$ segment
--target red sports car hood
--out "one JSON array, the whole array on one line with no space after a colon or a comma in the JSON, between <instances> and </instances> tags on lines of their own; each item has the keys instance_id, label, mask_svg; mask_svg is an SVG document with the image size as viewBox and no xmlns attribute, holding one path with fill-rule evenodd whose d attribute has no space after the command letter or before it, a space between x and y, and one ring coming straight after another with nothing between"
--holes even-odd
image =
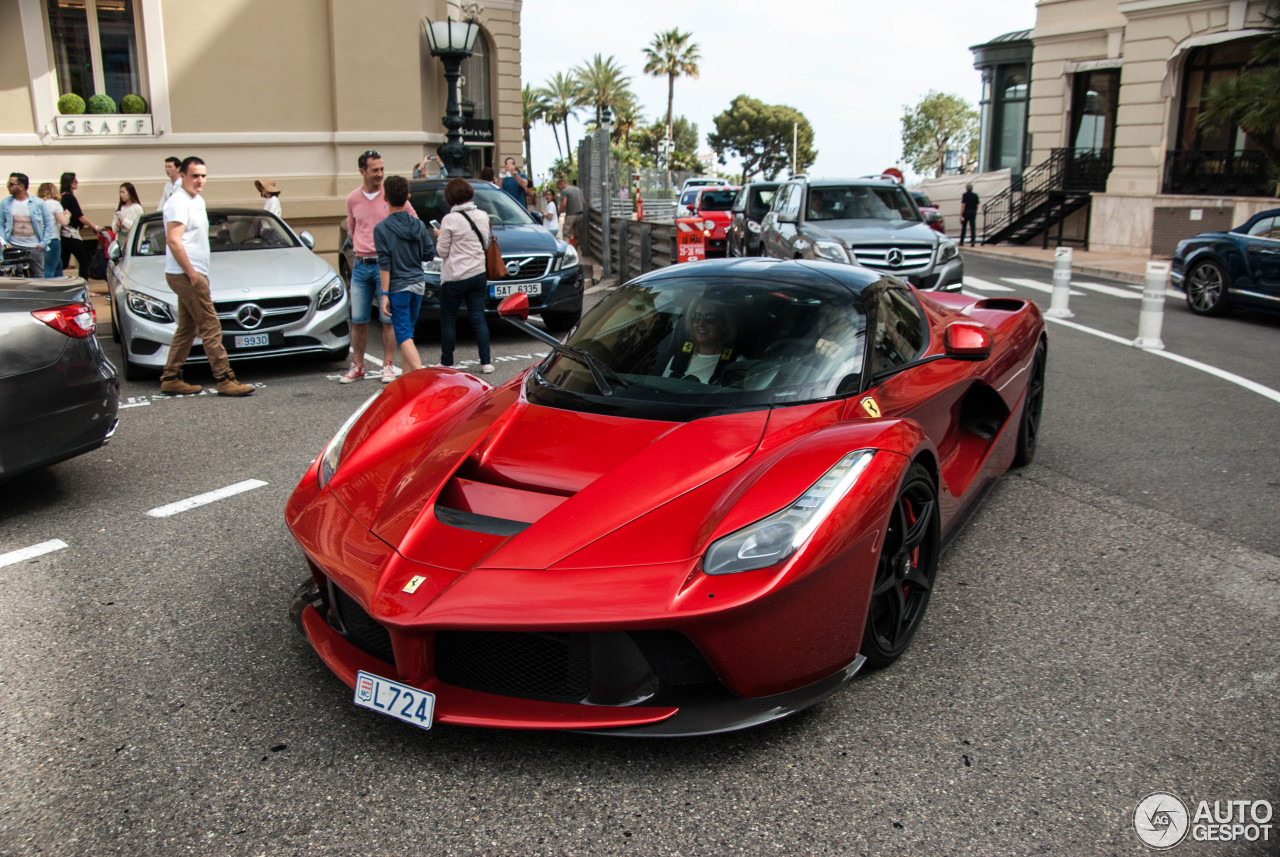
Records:
<instances>
[{"instance_id":1,"label":"red sports car hood","mask_svg":"<svg viewBox=\"0 0 1280 857\"><path fill-rule=\"evenodd\" d=\"M359 483L365 493L375 486L386 486L375 505L367 495L352 504L349 491L338 492L345 505L361 518L354 505L376 514L370 529L408 559L461 571L476 568L542 569L548 567L655 508L698 487L747 461L760 443L769 415L767 410L706 418L684 423L595 415L533 405L509 385L481 399L436 442L420 444L411 457L392 456Z\"/></svg>"}]
</instances>

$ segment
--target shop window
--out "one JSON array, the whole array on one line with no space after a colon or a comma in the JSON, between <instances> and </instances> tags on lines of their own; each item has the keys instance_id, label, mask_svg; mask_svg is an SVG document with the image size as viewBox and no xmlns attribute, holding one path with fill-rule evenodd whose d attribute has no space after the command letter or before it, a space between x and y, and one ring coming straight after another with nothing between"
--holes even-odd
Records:
<instances>
[{"instance_id":1,"label":"shop window","mask_svg":"<svg viewBox=\"0 0 1280 857\"><path fill-rule=\"evenodd\" d=\"M74 93L87 100L94 94L105 93L118 103L127 93L141 94L140 63L134 0L47 0L50 30L59 94Z\"/></svg>"}]
</instances>

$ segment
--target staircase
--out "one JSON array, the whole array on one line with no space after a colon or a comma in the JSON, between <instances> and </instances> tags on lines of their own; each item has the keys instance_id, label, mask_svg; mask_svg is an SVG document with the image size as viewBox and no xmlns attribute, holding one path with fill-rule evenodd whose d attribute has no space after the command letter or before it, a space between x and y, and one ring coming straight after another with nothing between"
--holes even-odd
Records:
<instances>
[{"instance_id":1,"label":"staircase","mask_svg":"<svg viewBox=\"0 0 1280 857\"><path fill-rule=\"evenodd\" d=\"M1014 180L1009 188L983 206L983 231L985 244L1007 242L1022 245L1037 235L1043 235L1043 246L1047 248L1053 226L1058 226L1057 243L1082 243L1087 250L1087 240L1064 238L1062 228L1067 217L1079 210L1090 206L1092 192L1104 190L1112 163L1112 150L1077 150L1063 148L1052 150L1051 157Z\"/></svg>"}]
</instances>

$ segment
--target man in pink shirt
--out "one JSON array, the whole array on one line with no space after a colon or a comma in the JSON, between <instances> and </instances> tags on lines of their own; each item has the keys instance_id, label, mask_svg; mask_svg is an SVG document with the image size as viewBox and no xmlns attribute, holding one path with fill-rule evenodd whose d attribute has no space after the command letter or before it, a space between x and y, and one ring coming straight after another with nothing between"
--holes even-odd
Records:
<instances>
[{"instance_id":1,"label":"man in pink shirt","mask_svg":"<svg viewBox=\"0 0 1280 857\"><path fill-rule=\"evenodd\" d=\"M346 203L348 233L351 237L355 259L352 267L350 288L352 365L338 382L349 383L365 377L364 359L368 340L368 330L373 308L377 305L381 284L377 253L373 236L374 227L389 215L389 207L383 191L384 165L380 153L370 148L358 157L358 167L362 177L362 185L351 192ZM395 336L391 318L379 312L384 358L381 373L382 383L389 383L395 379L393 360L396 350ZM416 219L416 211L407 203L404 210Z\"/></svg>"}]
</instances>

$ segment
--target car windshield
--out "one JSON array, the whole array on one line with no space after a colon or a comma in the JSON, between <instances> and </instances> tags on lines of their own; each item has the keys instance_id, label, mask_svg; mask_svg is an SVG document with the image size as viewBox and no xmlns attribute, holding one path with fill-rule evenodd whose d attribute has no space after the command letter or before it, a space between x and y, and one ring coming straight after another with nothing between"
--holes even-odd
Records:
<instances>
[{"instance_id":1,"label":"car windshield","mask_svg":"<svg viewBox=\"0 0 1280 857\"><path fill-rule=\"evenodd\" d=\"M912 191L911 194L918 206L923 207L936 207L923 191Z\"/></svg>"},{"instance_id":2,"label":"car windshield","mask_svg":"<svg viewBox=\"0 0 1280 857\"><path fill-rule=\"evenodd\" d=\"M749 216L756 219L762 219L769 211L776 193L776 188L754 188L750 190L748 208Z\"/></svg>"},{"instance_id":3,"label":"car windshield","mask_svg":"<svg viewBox=\"0 0 1280 857\"><path fill-rule=\"evenodd\" d=\"M474 195L473 202L490 217L491 222L508 226L527 225L537 223L524 206L517 204L511 196L487 183L473 183ZM421 221L440 220L451 210L444 198L444 182L411 193L410 202Z\"/></svg>"},{"instance_id":4,"label":"car windshield","mask_svg":"<svg viewBox=\"0 0 1280 857\"><path fill-rule=\"evenodd\" d=\"M727 211L731 208L737 191L729 190L716 190L714 191L704 191L701 196L700 211Z\"/></svg>"},{"instance_id":5,"label":"car windshield","mask_svg":"<svg viewBox=\"0 0 1280 857\"><path fill-rule=\"evenodd\" d=\"M269 214L241 213L229 213L212 210L208 212L209 228L209 243L211 252L221 252L292 248L300 246L299 242L287 228ZM164 256L166 251L163 219L143 219L133 231L132 255L137 256Z\"/></svg>"},{"instance_id":6,"label":"car windshield","mask_svg":"<svg viewBox=\"0 0 1280 857\"><path fill-rule=\"evenodd\" d=\"M919 220L914 205L904 189L896 186L854 186L815 186L810 188L807 221L822 221L860 219L886 221L898 223Z\"/></svg>"},{"instance_id":7,"label":"car windshield","mask_svg":"<svg viewBox=\"0 0 1280 857\"><path fill-rule=\"evenodd\" d=\"M842 286L793 285L760 279L704 278L694 275L629 283L612 292L584 317L566 344L595 358L595 378L587 359L554 352L539 368L538 381L562 392L585 395L604 405L663 406L729 407L785 405L852 394L858 391L862 380L866 319L860 294ZM600 378L607 380L608 397L603 399Z\"/></svg>"}]
</instances>

